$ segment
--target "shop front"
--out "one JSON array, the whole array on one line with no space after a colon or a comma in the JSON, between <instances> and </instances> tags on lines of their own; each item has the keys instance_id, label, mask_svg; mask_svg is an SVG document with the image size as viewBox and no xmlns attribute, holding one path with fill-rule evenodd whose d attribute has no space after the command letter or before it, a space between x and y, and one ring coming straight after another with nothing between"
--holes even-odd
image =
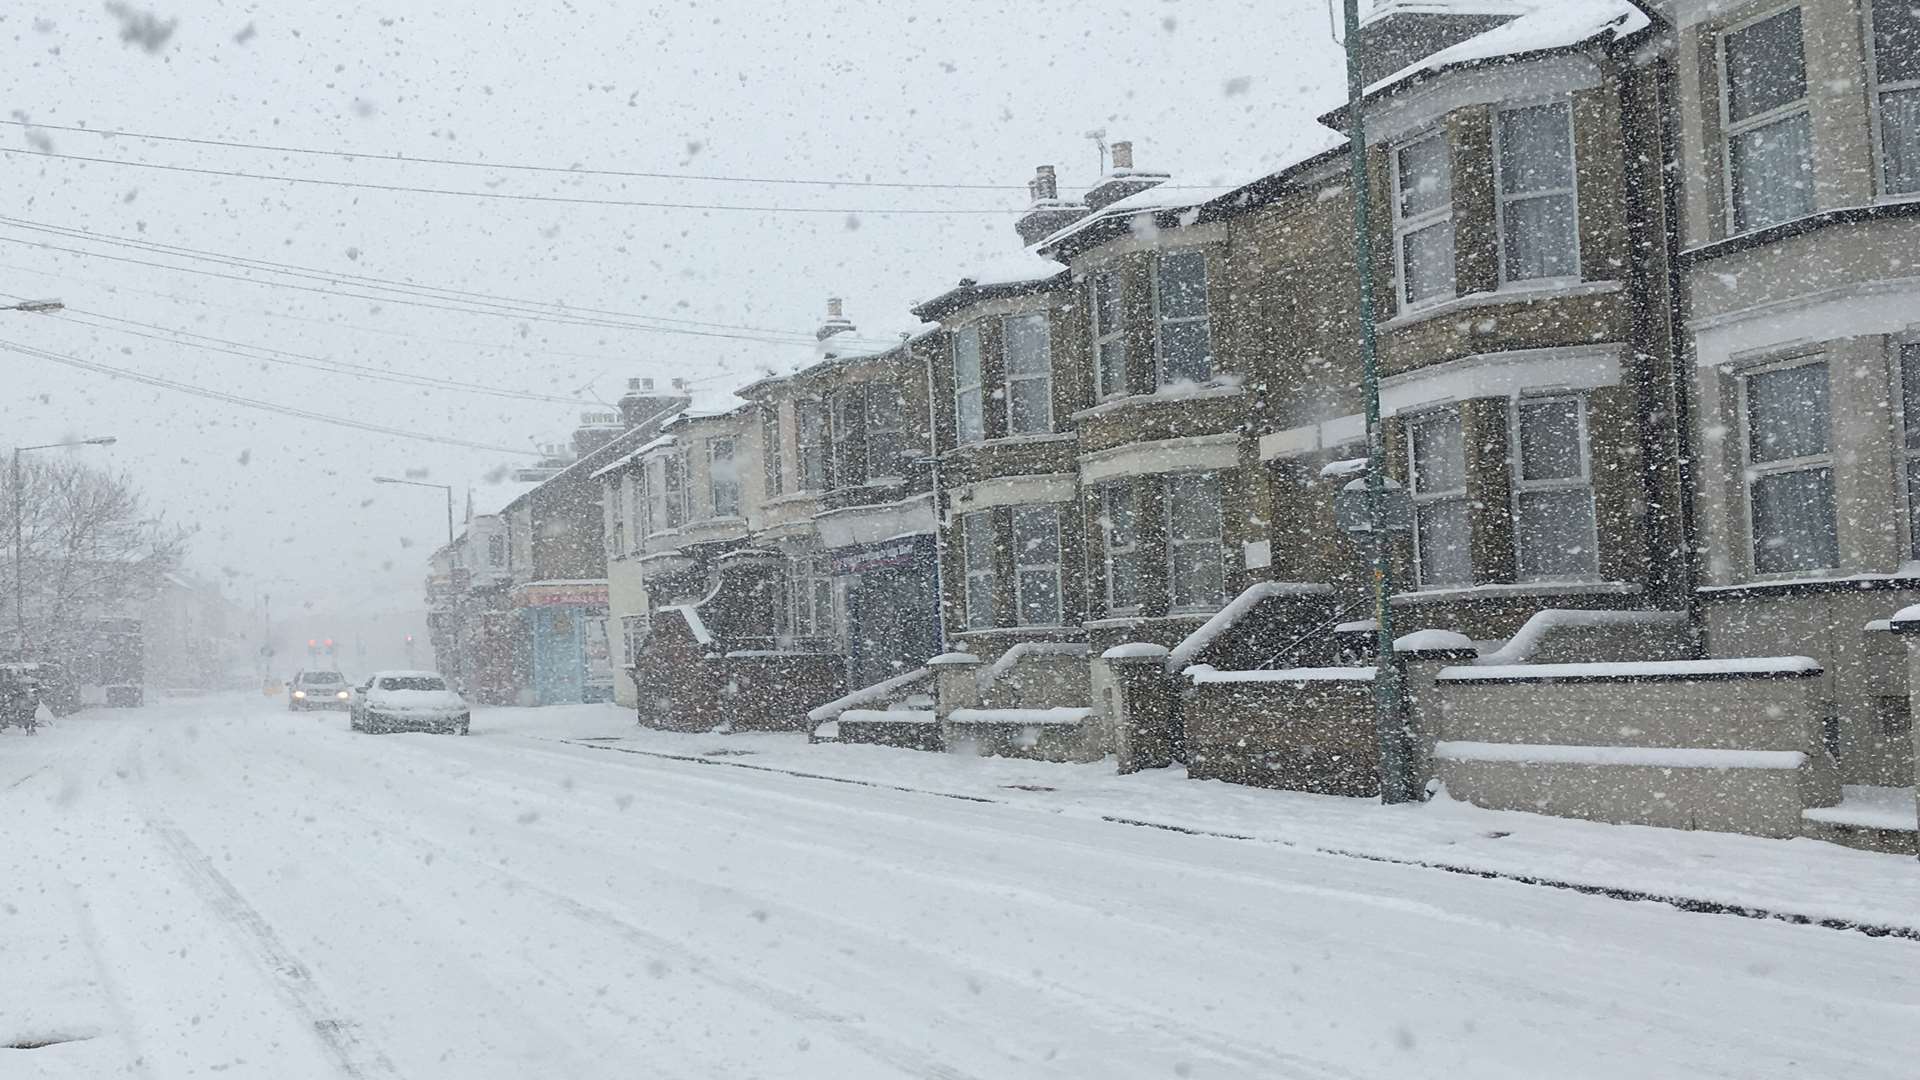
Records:
<instances>
[{"instance_id":1,"label":"shop front","mask_svg":"<svg viewBox=\"0 0 1920 1080\"><path fill-rule=\"evenodd\" d=\"M512 603L519 614L531 680L522 699L536 705L612 701L613 675L607 630L608 590L605 581L534 582L515 588Z\"/></svg>"}]
</instances>

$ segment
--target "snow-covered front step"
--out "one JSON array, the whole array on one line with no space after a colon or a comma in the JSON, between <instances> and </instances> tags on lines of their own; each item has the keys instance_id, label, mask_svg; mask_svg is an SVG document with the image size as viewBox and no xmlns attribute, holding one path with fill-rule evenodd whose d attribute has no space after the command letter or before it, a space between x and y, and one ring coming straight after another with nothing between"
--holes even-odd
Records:
<instances>
[{"instance_id":1,"label":"snow-covered front step","mask_svg":"<svg viewBox=\"0 0 1920 1080\"><path fill-rule=\"evenodd\" d=\"M946 746L950 751L988 756L1022 757L1058 761L1083 761L1101 758L1106 750L1091 709L1072 707L1046 708L963 708L951 710L942 726Z\"/></svg>"},{"instance_id":2,"label":"snow-covered front step","mask_svg":"<svg viewBox=\"0 0 1920 1080\"><path fill-rule=\"evenodd\" d=\"M1914 788L1858 785L1843 786L1841 800L1837 805L1806 809L1802 814L1806 836L1862 849L1913 854L1920 843L1920 833Z\"/></svg>"}]
</instances>

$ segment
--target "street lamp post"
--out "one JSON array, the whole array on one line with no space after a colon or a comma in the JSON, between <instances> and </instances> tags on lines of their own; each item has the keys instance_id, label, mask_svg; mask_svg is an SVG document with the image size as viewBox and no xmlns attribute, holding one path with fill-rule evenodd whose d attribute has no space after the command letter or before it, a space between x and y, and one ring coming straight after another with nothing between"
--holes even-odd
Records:
<instances>
[{"instance_id":1,"label":"street lamp post","mask_svg":"<svg viewBox=\"0 0 1920 1080\"><path fill-rule=\"evenodd\" d=\"M447 659L451 661L452 671L443 673L451 676L456 685L464 687L464 657L461 653L462 624L464 620L462 610L463 598L454 593L453 548L455 537L454 529L453 486L398 478L375 476L373 483L410 486L442 490L445 494L446 507L447 547L449 559L448 593L451 598L449 612L451 616L449 630L453 655Z\"/></svg>"},{"instance_id":2,"label":"street lamp post","mask_svg":"<svg viewBox=\"0 0 1920 1080\"><path fill-rule=\"evenodd\" d=\"M1371 190L1364 117L1365 80L1361 64L1359 0L1343 0L1343 24L1348 90L1346 125L1349 142L1353 256L1358 286L1357 300L1367 443L1366 494L1373 599L1377 632L1376 676L1373 682L1380 758L1381 801L1396 804L1416 799L1410 738L1403 706L1403 671L1395 652L1391 600L1393 590L1384 436L1381 412L1371 234Z\"/></svg>"},{"instance_id":3,"label":"street lamp post","mask_svg":"<svg viewBox=\"0 0 1920 1080\"><path fill-rule=\"evenodd\" d=\"M27 639L24 613L23 489L21 467L21 455L26 452L71 446L107 446L116 442L116 438L109 436L30 446L17 446L12 449L11 466L11 497L13 524L14 600L16 631L16 662L25 663L27 659ZM14 309L25 310L37 310L16 305ZM57 301L40 302L59 306Z\"/></svg>"}]
</instances>

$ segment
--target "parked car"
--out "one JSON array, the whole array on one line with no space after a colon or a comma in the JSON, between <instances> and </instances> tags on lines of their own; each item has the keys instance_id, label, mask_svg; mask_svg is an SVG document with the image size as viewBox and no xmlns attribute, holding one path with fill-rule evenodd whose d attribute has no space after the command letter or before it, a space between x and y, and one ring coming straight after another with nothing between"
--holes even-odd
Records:
<instances>
[{"instance_id":1,"label":"parked car","mask_svg":"<svg viewBox=\"0 0 1920 1080\"><path fill-rule=\"evenodd\" d=\"M419 671L385 671L375 673L354 690L351 700L350 723L351 730L372 733L416 731L469 734L470 710L467 703L438 673Z\"/></svg>"},{"instance_id":2,"label":"parked car","mask_svg":"<svg viewBox=\"0 0 1920 1080\"><path fill-rule=\"evenodd\" d=\"M349 709L352 694L350 684L341 672L330 670L299 671L288 684L288 706L290 711L302 711L310 709Z\"/></svg>"}]
</instances>

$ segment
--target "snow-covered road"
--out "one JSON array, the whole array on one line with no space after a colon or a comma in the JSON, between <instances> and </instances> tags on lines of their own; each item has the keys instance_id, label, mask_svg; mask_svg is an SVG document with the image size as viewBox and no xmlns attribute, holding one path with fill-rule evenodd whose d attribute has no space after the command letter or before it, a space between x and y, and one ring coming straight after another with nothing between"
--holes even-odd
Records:
<instances>
[{"instance_id":1,"label":"snow-covered road","mask_svg":"<svg viewBox=\"0 0 1920 1080\"><path fill-rule=\"evenodd\" d=\"M476 716L473 737L351 735L341 714L294 717L263 701L232 698L76 716L34 738L0 736L0 1044L78 1038L35 1050L0 1049L0 1076L544 1078L713 1077L923 1078L1784 1077L1912 1078L1920 1067L1920 943L1722 916L964 800L614 753L540 739Z\"/></svg>"}]
</instances>

